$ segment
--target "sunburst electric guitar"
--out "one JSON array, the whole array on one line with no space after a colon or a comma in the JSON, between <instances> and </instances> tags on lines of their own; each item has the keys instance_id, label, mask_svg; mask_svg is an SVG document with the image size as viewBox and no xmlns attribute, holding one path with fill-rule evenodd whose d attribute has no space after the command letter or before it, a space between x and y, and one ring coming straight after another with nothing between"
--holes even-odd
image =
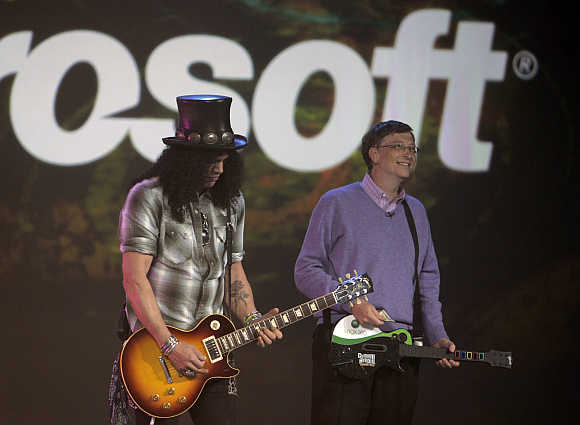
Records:
<instances>
[{"instance_id":1,"label":"sunburst electric guitar","mask_svg":"<svg viewBox=\"0 0 580 425\"><path fill-rule=\"evenodd\" d=\"M168 358L163 355L152 336L143 328L135 332L127 339L122 348L120 361L122 378L126 389L134 403L144 412L154 417L161 418L173 417L182 414L194 405L208 380L216 378L228 378L238 374L239 370L230 366L228 359L229 353L234 350L257 340L259 331L263 329L283 328L315 313L340 303L345 303L372 292L372 279L365 273L341 282L335 291L239 329L235 329L234 325L227 317L217 314L207 316L199 322L193 330L186 331L170 326L171 332L181 341L194 345L207 359L204 366L208 371L207 375L199 373L192 377L180 375Z\"/></svg>"},{"instance_id":2,"label":"sunburst electric guitar","mask_svg":"<svg viewBox=\"0 0 580 425\"><path fill-rule=\"evenodd\" d=\"M443 359L453 359L458 361L486 363L494 367L511 368L513 360L512 353L493 350L487 352L479 351L456 350L452 353L444 348L429 347L414 345L409 331L405 329L399 329L385 333L380 328L361 325L353 315L348 315L336 323L333 331L329 356L330 363L339 369L343 375L353 378L358 379L372 375L379 367L384 365L401 372L405 372L399 361L404 357Z\"/></svg>"}]
</instances>

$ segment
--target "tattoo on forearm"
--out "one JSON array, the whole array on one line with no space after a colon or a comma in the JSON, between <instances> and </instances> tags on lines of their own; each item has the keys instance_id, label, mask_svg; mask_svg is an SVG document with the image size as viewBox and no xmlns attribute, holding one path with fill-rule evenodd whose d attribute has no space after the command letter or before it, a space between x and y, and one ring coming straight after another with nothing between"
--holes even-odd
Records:
<instances>
[{"instance_id":1,"label":"tattoo on forearm","mask_svg":"<svg viewBox=\"0 0 580 425\"><path fill-rule=\"evenodd\" d=\"M239 308L243 305L245 308L247 305L247 300L250 296L250 295L246 288L246 284L240 280L235 280L237 281L232 282L231 296L232 302L232 307L235 309Z\"/></svg>"}]
</instances>

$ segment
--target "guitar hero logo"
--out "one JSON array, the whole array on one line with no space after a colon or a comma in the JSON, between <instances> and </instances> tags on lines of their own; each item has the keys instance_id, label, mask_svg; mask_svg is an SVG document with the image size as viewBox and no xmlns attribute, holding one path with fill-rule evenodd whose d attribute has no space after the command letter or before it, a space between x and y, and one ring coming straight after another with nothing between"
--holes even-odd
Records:
<instances>
[{"instance_id":1,"label":"guitar hero logo","mask_svg":"<svg viewBox=\"0 0 580 425\"><path fill-rule=\"evenodd\" d=\"M375 46L370 66L351 48L335 41L315 40L300 42L287 48L274 57L260 75L256 77L251 56L244 47L229 39L212 35L183 35L164 41L152 51L145 66L143 78L148 91L159 104L176 111L175 97L182 94L201 93L218 93L232 97L232 127L241 134L248 134L252 125L257 143L268 157L282 167L298 171L318 171L338 165L350 156L371 124L376 100L374 78L389 80L381 117L407 122L414 128L418 141L423 120L429 81L435 79L448 81L438 139L438 152L443 163L450 169L467 172L488 171L492 150L492 142L478 140L477 133L486 81L503 81L508 53L491 50L495 25L484 22L459 22L453 49L434 49L435 39L449 33L451 12L440 9L424 9L410 14L401 22L393 47ZM174 133L174 120L146 117L130 118L116 116L140 104L141 78L136 62L128 49L112 36L95 31L76 30L56 34L30 50L33 33L29 31L12 33L0 39L0 79L15 74L10 97L9 113L15 135L24 148L37 159L54 165L69 166L89 163L109 154L128 134L135 149L145 158L154 161L163 148L160 138ZM80 63L89 63L97 76L98 90L93 110L82 126L73 132L60 127L55 116L54 107L61 83L69 68ZM306 81L315 73L326 72L334 83L334 104L328 121L318 135L304 138L296 129L294 120L297 98ZM215 79L257 81L253 93L251 112L245 100L231 88L218 83L195 78L187 70L194 63L206 63L211 69Z\"/></svg>"}]
</instances>

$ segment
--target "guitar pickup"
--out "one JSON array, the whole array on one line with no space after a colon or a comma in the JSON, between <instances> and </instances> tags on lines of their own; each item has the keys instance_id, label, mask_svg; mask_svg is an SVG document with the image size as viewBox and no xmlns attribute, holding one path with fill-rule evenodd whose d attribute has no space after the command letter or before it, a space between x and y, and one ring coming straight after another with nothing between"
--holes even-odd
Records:
<instances>
[{"instance_id":1,"label":"guitar pickup","mask_svg":"<svg viewBox=\"0 0 580 425\"><path fill-rule=\"evenodd\" d=\"M210 363L215 363L223 359L223 357L219 349L218 345L214 336L210 336L210 337L203 339L202 342L209 356Z\"/></svg>"}]
</instances>

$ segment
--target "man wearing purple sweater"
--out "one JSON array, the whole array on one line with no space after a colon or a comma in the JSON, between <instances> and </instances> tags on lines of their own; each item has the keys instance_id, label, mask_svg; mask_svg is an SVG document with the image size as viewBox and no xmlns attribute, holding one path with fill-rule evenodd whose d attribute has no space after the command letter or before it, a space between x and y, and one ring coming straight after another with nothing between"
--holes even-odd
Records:
<instances>
[{"instance_id":1,"label":"man wearing purple sweater","mask_svg":"<svg viewBox=\"0 0 580 425\"><path fill-rule=\"evenodd\" d=\"M298 289L309 298L314 298L335 290L338 279L355 270L368 273L373 280L374 292L368 295L368 300L358 298L352 307L337 304L331 311L330 320L333 324L346 315L353 314L360 323L370 326L376 326L387 332L401 328L413 330L415 247L402 202L406 200L414 220L419 244L418 267L418 303L415 314L421 320L426 341L430 345L455 351L455 345L449 338L444 328L439 297L440 276L426 211L420 202L405 192L403 185L412 175L416 165L418 149L410 125L395 121L377 123L363 136L361 150L369 171L362 181L332 190L323 195L314 210L295 268L295 279ZM369 378L353 381L337 373L329 364L330 330L319 315L318 325L314 333L313 350L312 425L340 425L411 424L417 395L419 362L415 359L403 359L404 374L383 366ZM442 359L437 362L438 366L448 368L460 366L457 361ZM378 312L384 309L394 321L386 323Z\"/></svg>"}]
</instances>

